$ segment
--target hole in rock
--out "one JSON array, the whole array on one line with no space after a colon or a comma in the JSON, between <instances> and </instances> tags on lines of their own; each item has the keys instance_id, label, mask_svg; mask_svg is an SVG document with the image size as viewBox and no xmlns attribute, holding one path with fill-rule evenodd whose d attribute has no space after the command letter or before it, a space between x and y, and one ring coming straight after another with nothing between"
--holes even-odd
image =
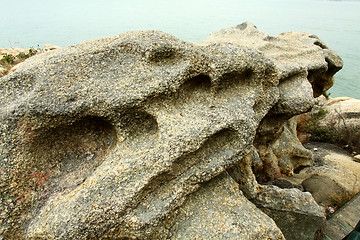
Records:
<instances>
[{"instance_id":1,"label":"hole in rock","mask_svg":"<svg viewBox=\"0 0 360 240\"><path fill-rule=\"evenodd\" d=\"M156 118L152 115L144 111L131 109L126 113L124 114L120 124L120 128L123 134L125 134L125 138L127 138L127 144L134 143L138 144L143 143L147 143L154 142L154 138L156 138L159 130L158 125Z\"/></svg>"},{"instance_id":2,"label":"hole in rock","mask_svg":"<svg viewBox=\"0 0 360 240\"><path fill-rule=\"evenodd\" d=\"M46 130L37 135L29 145L28 150L32 159L35 168L47 172L52 180L53 188L61 190L79 185L85 178L91 174L102 161L110 147L115 144L116 138L115 128L108 122L98 117L87 117L69 125L61 125L55 128Z\"/></svg>"},{"instance_id":3,"label":"hole in rock","mask_svg":"<svg viewBox=\"0 0 360 240\"><path fill-rule=\"evenodd\" d=\"M312 86L313 92L314 97L317 97L324 93L325 90L331 82L331 78L330 80L328 76L327 78L326 70L324 67L323 69L313 70L308 70L308 74L307 78L309 82L310 82Z\"/></svg>"},{"instance_id":4,"label":"hole in rock","mask_svg":"<svg viewBox=\"0 0 360 240\"><path fill-rule=\"evenodd\" d=\"M308 70L308 73L307 78L311 84L312 83L316 81L315 80L322 74L318 71L314 70Z\"/></svg>"},{"instance_id":5,"label":"hole in rock","mask_svg":"<svg viewBox=\"0 0 360 240\"><path fill-rule=\"evenodd\" d=\"M147 54L148 59L150 62L159 64L162 63L167 64L173 62L174 58L175 60L179 54L177 50L171 46L166 45L162 45L150 50Z\"/></svg>"},{"instance_id":6,"label":"hole in rock","mask_svg":"<svg viewBox=\"0 0 360 240\"><path fill-rule=\"evenodd\" d=\"M178 90L180 95L190 96L203 91L209 91L211 87L211 80L209 76L201 74L195 77L191 78L187 80L180 86L179 90Z\"/></svg>"},{"instance_id":7,"label":"hole in rock","mask_svg":"<svg viewBox=\"0 0 360 240\"><path fill-rule=\"evenodd\" d=\"M301 171L302 170L306 168L307 167L309 166L305 166L301 165L299 166L294 169L294 173L297 174L299 174Z\"/></svg>"},{"instance_id":8,"label":"hole in rock","mask_svg":"<svg viewBox=\"0 0 360 240\"><path fill-rule=\"evenodd\" d=\"M212 84L211 79L208 75L201 74L194 77L187 79L180 85L176 91L169 94L170 95L164 95L160 97L157 101L158 101L165 105L170 105L176 108L176 109L180 109L184 108L184 103L192 103L201 101L205 101L211 94L211 88Z\"/></svg>"},{"instance_id":9,"label":"hole in rock","mask_svg":"<svg viewBox=\"0 0 360 240\"><path fill-rule=\"evenodd\" d=\"M261 98L260 96L257 100L256 98L256 100L252 108L253 108L254 112L256 113L260 112L263 107L264 107L264 103Z\"/></svg>"},{"instance_id":10,"label":"hole in rock","mask_svg":"<svg viewBox=\"0 0 360 240\"><path fill-rule=\"evenodd\" d=\"M223 75L218 85L217 89L218 93L220 93L228 91L229 93L235 91L235 92L239 92L242 88L247 91L247 87L249 87L254 74L252 70L248 69L241 72L230 72Z\"/></svg>"}]
</instances>

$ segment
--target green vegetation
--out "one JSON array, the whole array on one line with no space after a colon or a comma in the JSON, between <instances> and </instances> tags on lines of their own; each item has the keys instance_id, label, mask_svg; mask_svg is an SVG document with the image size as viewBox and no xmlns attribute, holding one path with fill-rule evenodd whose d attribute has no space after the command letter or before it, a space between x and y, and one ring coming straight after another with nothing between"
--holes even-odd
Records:
<instances>
[{"instance_id":1,"label":"green vegetation","mask_svg":"<svg viewBox=\"0 0 360 240\"><path fill-rule=\"evenodd\" d=\"M28 53L22 52L21 51L18 55L14 56L18 59L22 59L24 60L36 54L37 54L38 50L34 49L35 48L30 48L28 51Z\"/></svg>"},{"instance_id":2,"label":"green vegetation","mask_svg":"<svg viewBox=\"0 0 360 240\"><path fill-rule=\"evenodd\" d=\"M331 206L336 210L340 208L352 199L356 194L354 193L349 192L345 191L344 193L340 194L333 195L333 196L329 198L330 202L331 202Z\"/></svg>"},{"instance_id":3,"label":"green vegetation","mask_svg":"<svg viewBox=\"0 0 360 240\"><path fill-rule=\"evenodd\" d=\"M330 129L327 127L318 126L317 128L310 129L309 132L311 134L310 139L312 141L320 142L335 143L339 142L339 141L341 137L334 129Z\"/></svg>"},{"instance_id":4,"label":"green vegetation","mask_svg":"<svg viewBox=\"0 0 360 240\"><path fill-rule=\"evenodd\" d=\"M34 48L30 48L29 50L28 48L28 52L20 52L19 54L15 55L9 54L7 53L3 54L0 60L0 67L1 67L6 70L2 72L0 72L0 77L7 75L10 69L17 64L18 64L24 61L28 58L38 53L38 50Z\"/></svg>"},{"instance_id":5,"label":"green vegetation","mask_svg":"<svg viewBox=\"0 0 360 240\"><path fill-rule=\"evenodd\" d=\"M327 127L328 126L321 126L319 123L321 119L322 119L327 115L328 111L321 107L317 107L313 112L303 115L302 115L298 121L297 130L299 134L299 132L308 135L308 140L312 141L332 143L338 143L341 138L340 134L335 130Z\"/></svg>"},{"instance_id":6,"label":"green vegetation","mask_svg":"<svg viewBox=\"0 0 360 240\"><path fill-rule=\"evenodd\" d=\"M304 114L300 115L297 121L297 134L300 141L304 142L308 141L323 142L335 144L343 148L348 151L354 151L358 152L359 148L355 144L358 138L357 130L356 127L347 125L346 121L344 117L338 110L331 114L331 117L327 117L327 124L320 124L321 120L326 117L329 112L320 106L315 106L311 112Z\"/></svg>"},{"instance_id":7,"label":"green vegetation","mask_svg":"<svg viewBox=\"0 0 360 240\"><path fill-rule=\"evenodd\" d=\"M13 64L15 60L16 57L14 55L8 54L7 53L2 57L1 62L4 64Z\"/></svg>"}]
</instances>

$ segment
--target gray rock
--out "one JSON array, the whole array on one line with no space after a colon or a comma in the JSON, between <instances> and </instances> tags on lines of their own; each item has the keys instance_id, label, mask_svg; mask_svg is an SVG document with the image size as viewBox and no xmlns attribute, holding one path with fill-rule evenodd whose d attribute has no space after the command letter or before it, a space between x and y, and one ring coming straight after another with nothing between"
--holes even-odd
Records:
<instances>
[{"instance_id":1,"label":"gray rock","mask_svg":"<svg viewBox=\"0 0 360 240\"><path fill-rule=\"evenodd\" d=\"M335 53L326 57L318 39L306 33L290 33L272 37L257 30L254 25L246 23L237 27L223 30L201 43L187 43L165 33L157 31L131 32L112 37L89 41L70 47L42 53L27 60L13 73L0 79L0 122L1 146L0 165L1 169L0 182L2 214L0 237L17 239L103 239L107 238L158 239L164 236L189 233L185 229L178 233L174 226L185 228L186 224L181 218L185 210L197 208L201 202L199 196L218 186L206 183L236 166L248 181L240 188L250 196L256 194L258 186L252 168L262 169L263 175L273 177L299 165L295 158L287 162L294 166L283 168L271 146L285 130L283 125L292 115L307 111L315 102L311 92L313 86L317 92L327 88L336 69L330 62L340 61ZM281 238L278 229L259 212L249 206L250 211L263 223L248 222L248 226L239 225L238 233L272 229L267 238ZM235 201L248 206L243 197L231 194ZM241 216L224 211L231 219L238 222ZM300 85L303 93L290 97ZM328 82L322 77L316 78L316 72L326 74ZM200 216L195 214L194 221L205 221ZM215 221L196 223L212 226ZM232 189L230 181L225 183Z\"/></svg>"},{"instance_id":2,"label":"gray rock","mask_svg":"<svg viewBox=\"0 0 360 240\"><path fill-rule=\"evenodd\" d=\"M290 177L285 177L281 178L290 182L295 185L303 184L305 190L312 194L317 203L325 207L328 214L331 214L338 210L345 202L349 200L360 191L360 185L358 184L360 177L360 163L354 162L352 155L338 146L328 143L310 142L303 145L313 152L315 162L314 166L306 167L298 173Z\"/></svg>"},{"instance_id":3,"label":"gray rock","mask_svg":"<svg viewBox=\"0 0 360 240\"><path fill-rule=\"evenodd\" d=\"M302 32L292 32L282 33L276 36L271 36L258 30L253 23L245 22L235 27L224 29L212 34L210 41L233 43L255 49L263 53L268 57L272 59L278 70L280 81L285 83L285 80L297 81L297 83L302 82L299 77L293 74L295 70L303 79L307 77L313 88L315 96L319 96L333 85L334 80L333 75L343 67L343 60L335 53L323 42L317 36ZM293 97L293 103L300 102L299 96L309 93L303 87L302 91L298 91ZM301 101L304 105L299 109L304 109L304 107L311 107L311 102ZM289 100L291 96L283 91L282 96L286 95ZM318 50L322 52L321 56L317 54ZM278 104L285 103L281 99ZM299 52L305 53L299 56ZM299 74L307 72L305 75Z\"/></svg>"},{"instance_id":4,"label":"gray rock","mask_svg":"<svg viewBox=\"0 0 360 240\"><path fill-rule=\"evenodd\" d=\"M342 189L346 190L346 192L354 194L358 193L360 190L360 185L358 184L360 177L360 163L354 161L352 156L346 151L335 145L327 143L322 143L312 142L304 145L307 148L312 150L316 159L319 161L314 166L308 167L301 170L297 177L301 182L315 174L322 176L326 176L330 178L338 184Z\"/></svg>"},{"instance_id":5,"label":"gray rock","mask_svg":"<svg viewBox=\"0 0 360 240\"><path fill-rule=\"evenodd\" d=\"M327 176L323 176L316 174L314 174L309 178L305 180L302 183L303 188L304 186L304 190L311 193L317 203L323 206L329 206L333 204L332 199L333 198L338 195L339 196L345 194L345 193L344 189L339 186L334 180Z\"/></svg>"},{"instance_id":6,"label":"gray rock","mask_svg":"<svg viewBox=\"0 0 360 240\"><path fill-rule=\"evenodd\" d=\"M310 240L314 239L314 234L325 221L325 210L317 204L311 194L307 192L302 192L299 190L294 188L290 189L281 189L275 186L260 186L257 197L252 201L276 222L277 226L281 229L286 239L299 240Z\"/></svg>"},{"instance_id":7,"label":"gray rock","mask_svg":"<svg viewBox=\"0 0 360 240\"><path fill-rule=\"evenodd\" d=\"M207 183L198 191L195 194L191 195L179 212L176 223L171 229L171 236L169 239L254 239L285 239L273 220L257 208L248 200L238 190L238 186L230 176L223 174Z\"/></svg>"},{"instance_id":8,"label":"gray rock","mask_svg":"<svg viewBox=\"0 0 360 240\"><path fill-rule=\"evenodd\" d=\"M288 189L295 188L301 190L299 191L304 191L304 189L302 185L292 183L292 182L286 179L280 178L278 178L272 181L266 182L264 183L267 185L273 185L283 189Z\"/></svg>"}]
</instances>

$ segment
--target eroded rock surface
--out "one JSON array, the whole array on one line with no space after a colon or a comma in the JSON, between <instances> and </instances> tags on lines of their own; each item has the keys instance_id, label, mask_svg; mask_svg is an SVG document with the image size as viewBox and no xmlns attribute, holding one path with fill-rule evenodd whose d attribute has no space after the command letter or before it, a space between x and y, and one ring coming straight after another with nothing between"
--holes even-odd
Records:
<instances>
[{"instance_id":1,"label":"eroded rock surface","mask_svg":"<svg viewBox=\"0 0 360 240\"><path fill-rule=\"evenodd\" d=\"M254 203L276 222L276 223L282 231L286 239L301 240L313 240L315 233L325 220L325 216L324 209L317 204L312 196L309 192L304 193L295 188L289 189L282 189L275 186L261 186L258 192L256 199L254 199Z\"/></svg>"},{"instance_id":2,"label":"eroded rock surface","mask_svg":"<svg viewBox=\"0 0 360 240\"><path fill-rule=\"evenodd\" d=\"M333 74L342 67L342 60L316 37L306 33L287 33L273 37L259 31L251 23L244 23L236 27L222 30L201 43L187 43L165 33L157 31L131 32L112 37L90 41L66 48L44 53L27 60L13 73L0 79L1 187L1 224L0 235L5 238L52 239L162 239L174 236L205 236L220 239L232 234L254 233L254 239L283 239L282 233L268 217L260 212L240 193L228 193L228 209L223 199L227 196L212 196L210 191L235 191L234 183L226 174L233 177L248 198L255 198L260 192L258 182L274 179L283 175L291 175L294 169L311 164L311 154L294 143L295 153L277 147L281 138L287 139L286 123L292 116L308 111L314 104L314 98L332 85ZM187 228L189 222L198 227L215 225L219 220L230 231L193 232ZM199 212L200 205L207 202L202 197L215 199L210 209L217 209L216 218L202 218L210 212ZM238 209L249 209L254 215L244 225L246 214ZM219 219L223 207L226 218Z\"/></svg>"}]
</instances>

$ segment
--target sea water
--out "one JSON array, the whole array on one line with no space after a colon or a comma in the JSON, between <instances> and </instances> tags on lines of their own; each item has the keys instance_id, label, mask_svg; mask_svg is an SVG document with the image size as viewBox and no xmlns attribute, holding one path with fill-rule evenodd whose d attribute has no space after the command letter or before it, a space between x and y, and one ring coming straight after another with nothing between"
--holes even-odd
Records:
<instances>
[{"instance_id":1,"label":"sea water","mask_svg":"<svg viewBox=\"0 0 360 240\"><path fill-rule=\"evenodd\" d=\"M335 85L329 91L333 97L346 96L360 98L360 1L331 1L309 0L60 0L9 0L1 1L0 26L0 48L15 47L40 47L45 44L50 43L64 47L78 43L86 40L119 34L126 31L141 30L159 30L167 32L181 39L192 42L200 41L208 37L210 33L226 27L235 26L245 21L249 21L257 25L260 30L273 35L289 31L306 31L319 36L325 43L342 57L344 61L344 68L335 75Z\"/></svg>"}]
</instances>

